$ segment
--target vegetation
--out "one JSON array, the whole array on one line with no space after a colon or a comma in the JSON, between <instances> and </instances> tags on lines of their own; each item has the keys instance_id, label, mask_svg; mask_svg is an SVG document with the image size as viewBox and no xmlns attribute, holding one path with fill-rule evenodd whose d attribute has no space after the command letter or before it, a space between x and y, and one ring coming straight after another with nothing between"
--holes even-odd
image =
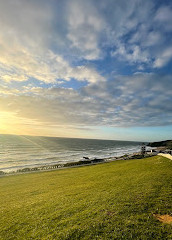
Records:
<instances>
[{"instance_id":1,"label":"vegetation","mask_svg":"<svg viewBox=\"0 0 172 240\"><path fill-rule=\"evenodd\" d=\"M0 175L4 175L5 173L6 172L0 171Z\"/></svg>"},{"instance_id":2,"label":"vegetation","mask_svg":"<svg viewBox=\"0 0 172 240\"><path fill-rule=\"evenodd\" d=\"M70 162L63 164L43 165L43 166L28 168L23 168L19 169L16 171L18 173L34 171L49 170L47 169L61 168L77 166L91 164L97 163L104 162L104 159L96 159L96 158L92 160L83 160L75 162ZM6 173L2 171L0 171L0 175ZM7 173L8 174L12 174L10 173L14 174L15 172L11 172Z\"/></svg>"},{"instance_id":3,"label":"vegetation","mask_svg":"<svg viewBox=\"0 0 172 240\"><path fill-rule=\"evenodd\" d=\"M87 160L81 161L83 160L76 162L70 162L63 165L63 167L67 167L79 165L84 165L88 164L97 163L104 162L104 159L96 159L96 158L92 160Z\"/></svg>"},{"instance_id":4,"label":"vegetation","mask_svg":"<svg viewBox=\"0 0 172 240\"><path fill-rule=\"evenodd\" d=\"M135 160L123 160L114 162L82 167L67 169L62 169L50 172L39 172L10 176L1 176L0 181L0 239L4 240L13 239L78 239L151 239L172 239L172 225L162 223L156 219L154 214L170 214L172 211L172 161L159 156Z\"/></svg>"},{"instance_id":5,"label":"vegetation","mask_svg":"<svg viewBox=\"0 0 172 240\"><path fill-rule=\"evenodd\" d=\"M165 140L167 141L153 142L148 144L148 146L153 147L165 147L169 149L172 149L172 140Z\"/></svg>"}]
</instances>

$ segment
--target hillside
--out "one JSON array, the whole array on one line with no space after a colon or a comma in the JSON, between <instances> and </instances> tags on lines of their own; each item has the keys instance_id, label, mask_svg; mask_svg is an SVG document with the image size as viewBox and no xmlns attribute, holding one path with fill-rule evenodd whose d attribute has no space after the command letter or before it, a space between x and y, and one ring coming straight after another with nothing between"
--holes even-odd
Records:
<instances>
[{"instance_id":1,"label":"hillside","mask_svg":"<svg viewBox=\"0 0 172 240\"><path fill-rule=\"evenodd\" d=\"M172 231L171 224L166 224L157 220L156 216L170 214L172 211L172 161L159 156L137 160L124 160L92 166L60 170L49 172L34 173L2 177L0 179L0 240L17 239L74 239L168 239L172 239Z\"/></svg>"},{"instance_id":2,"label":"hillside","mask_svg":"<svg viewBox=\"0 0 172 240\"><path fill-rule=\"evenodd\" d=\"M148 146L153 147L166 147L170 149L172 149L172 140L167 140L165 141L153 142L148 144Z\"/></svg>"}]
</instances>

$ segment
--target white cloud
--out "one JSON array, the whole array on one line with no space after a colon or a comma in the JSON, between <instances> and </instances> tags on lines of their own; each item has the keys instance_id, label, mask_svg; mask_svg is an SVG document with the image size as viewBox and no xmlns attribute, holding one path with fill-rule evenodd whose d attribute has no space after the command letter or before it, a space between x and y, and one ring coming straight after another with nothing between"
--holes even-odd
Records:
<instances>
[{"instance_id":1,"label":"white cloud","mask_svg":"<svg viewBox=\"0 0 172 240\"><path fill-rule=\"evenodd\" d=\"M160 51L159 56L158 55L154 63L154 67L156 68L160 68L166 65L172 58L172 47L169 47L165 49L163 49L163 51Z\"/></svg>"},{"instance_id":2,"label":"white cloud","mask_svg":"<svg viewBox=\"0 0 172 240\"><path fill-rule=\"evenodd\" d=\"M169 104L172 100L172 76L159 76L155 74L142 74L138 73L132 76L119 76L110 82L95 83L81 89L79 92L73 89L59 88L42 88L28 87L23 89L22 94L6 87L1 89L0 106L1 111L15 113L16 117L24 119L32 120L45 126L43 127L57 125L77 127L90 126L112 126L121 127L144 126L152 126L167 125L171 124L172 114L172 106Z\"/></svg>"},{"instance_id":3,"label":"white cloud","mask_svg":"<svg viewBox=\"0 0 172 240\"><path fill-rule=\"evenodd\" d=\"M159 8L156 14L154 19L156 23L156 24L158 23L161 27L162 25L164 29L163 30L167 31L171 31L172 29L171 23L172 21L172 8L169 6L163 6Z\"/></svg>"},{"instance_id":4,"label":"white cloud","mask_svg":"<svg viewBox=\"0 0 172 240\"><path fill-rule=\"evenodd\" d=\"M40 7L39 1L27 1L16 0L0 3L0 19L1 17L0 25L1 29L0 36L0 79L7 82L14 81L25 81L31 78L33 78L43 82L49 83L65 81L70 81L71 77L79 81L86 81L90 83L103 80L105 79L94 69L90 67L80 66L73 67L60 55L50 50L50 39L54 34L52 30L54 14L53 9L44 2ZM98 29L100 27L97 22L94 27ZM90 17L89 20L90 23L95 20Z\"/></svg>"},{"instance_id":5,"label":"white cloud","mask_svg":"<svg viewBox=\"0 0 172 240\"><path fill-rule=\"evenodd\" d=\"M125 0L108 2L103 0L100 0L98 5L96 0L82 1L76 0L53 2L49 2L42 0L41 5L39 0L34 1L18 0L0 1L0 25L1 29L0 36L0 70L1 80L8 81L25 81L30 78L34 78L40 81L50 83L58 81L68 81L72 78L91 83L104 79L95 69L88 64L89 60L102 60L104 56L109 55L110 48L115 61L125 61L132 65L137 64L138 69L144 69L144 65L153 66L153 59L155 59L154 63L154 67L163 67L170 59L171 53L166 53L167 39L161 34L168 24L171 17L171 7L160 7L155 13L153 1L141 1L133 0L130 4L126 4ZM163 52L162 57L158 56L159 49ZM87 60L87 62L81 64L81 60Z\"/></svg>"},{"instance_id":6,"label":"white cloud","mask_svg":"<svg viewBox=\"0 0 172 240\"><path fill-rule=\"evenodd\" d=\"M104 29L105 25L105 23L103 19L99 14L97 10L92 1L87 1L71 0L73 1L69 1L68 10L68 19L69 31L67 35L68 38L71 42L73 47L77 48L81 53L81 57L86 59L89 60L99 59L101 54L101 51L98 45L99 43L99 36L100 32Z\"/></svg>"},{"instance_id":7,"label":"white cloud","mask_svg":"<svg viewBox=\"0 0 172 240\"><path fill-rule=\"evenodd\" d=\"M171 26L172 18L172 10L170 6L161 6L155 11L155 1L137 1L139 2L132 1L131 5L124 6L122 5L123 1L122 0L121 4L115 2L116 7L114 11L114 15L112 18L109 13L110 20L107 22L109 23L108 36L110 39L110 43L114 48L114 50L111 50L112 55L116 61L121 60L129 63L130 64L137 64L137 69L143 68L143 63L147 67L151 68L154 64L154 58L157 66L161 67L165 66L168 62L168 57L163 57L163 59L160 59L157 53L166 51L167 46L171 43L171 39L170 35L172 30ZM116 9L119 10L119 11L116 15ZM120 8L121 5L123 8Z\"/></svg>"},{"instance_id":8,"label":"white cloud","mask_svg":"<svg viewBox=\"0 0 172 240\"><path fill-rule=\"evenodd\" d=\"M142 40L142 45L148 47L149 47L153 46L162 42L162 37L160 33L155 31L152 31L147 34L146 33L146 38L145 38L143 42Z\"/></svg>"},{"instance_id":9,"label":"white cloud","mask_svg":"<svg viewBox=\"0 0 172 240\"><path fill-rule=\"evenodd\" d=\"M150 57L148 52L146 50L142 50L138 45L131 45L130 47L126 47L126 45L122 44L119 41L116 51L112 52L111 55L119 57L119 59L126 61L127 61L131 64L140 63L148 63L150 61Z\"/></svg>"}]
</instances>

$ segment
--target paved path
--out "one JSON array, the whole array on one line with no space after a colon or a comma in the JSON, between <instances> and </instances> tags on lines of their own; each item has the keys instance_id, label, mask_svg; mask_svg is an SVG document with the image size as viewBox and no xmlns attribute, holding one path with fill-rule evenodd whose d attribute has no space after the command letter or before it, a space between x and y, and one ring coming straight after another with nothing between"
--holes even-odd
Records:
<instances>
[{"instance_id":1,"label":"paved path","mask_svg":"<svg viewBox=\"0 0 172 240\"><path fill-rule=\"evenodd\" d=\"M160 153L158 155L168 158L168 159L172 160L172 155L168 154Z\"/></svg>"}]
</instances>

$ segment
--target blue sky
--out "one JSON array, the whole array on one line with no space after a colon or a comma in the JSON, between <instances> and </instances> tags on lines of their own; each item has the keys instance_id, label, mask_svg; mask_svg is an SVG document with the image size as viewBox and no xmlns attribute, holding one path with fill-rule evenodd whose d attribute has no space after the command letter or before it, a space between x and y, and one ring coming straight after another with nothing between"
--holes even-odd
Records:
<instances>
[{"instance_id":1,"label":"blue sky","mask_svg":"<svg viewBox=\"0 0 172 240\"><path fill-rule=\"evenodd\" d=\"M139 0L121 1L105 0L48 0L9 0L0 2L0 133L42 135L68 137L74 137L150 141L171 139L172 127L172 7L171 1Z\"/></svg>"}]
</instances>

